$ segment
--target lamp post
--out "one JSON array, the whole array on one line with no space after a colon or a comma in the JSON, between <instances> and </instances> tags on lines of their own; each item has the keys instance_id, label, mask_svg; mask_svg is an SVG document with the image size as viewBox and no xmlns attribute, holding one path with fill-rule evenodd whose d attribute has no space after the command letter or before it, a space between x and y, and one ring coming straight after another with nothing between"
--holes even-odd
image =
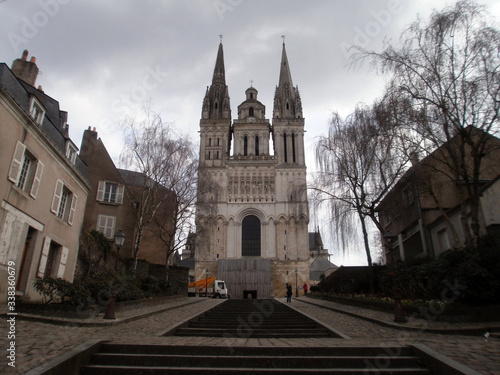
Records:
<instances>
[{"instance_id":1,"label":"lamp post","mask_svg":"<svg viewBox=\"0 0 500 375\"><path fill-rule=\"evenodd\" d=\"M406 323L407 319L406 315L402 307L401 298L401 292L397 284L396 279L396 271L394 254L394 250L392 247L392 240L397 237L391 232L387 232L384 234L384 238L386 241L387 250L389 253L391 258L392 268L393 289L394 311L394 322L401 323Z\"/></svg>"},{"instance_id":2,"label":"lamp post","mask_svg":"<svg viewBox=\"0 0 500 375\"><path fill-rule=\"evenodd\" d=\"M113 285L110 297L110 300L106 308L105 315L104 313L103 319L115 319L115 308L116 300L115 285L115 281L113 281ZM121 228L114 236L114 240L117 251L117 256L115 264L115 271L118 272L119 252L125 241L125 236Z\"/></svg>"},{"instance_id":3,"label":"lamp post","mask_svg":"<svg viewBox=\"0 0 500 375\"><path fill-rule=\"evenodd\" d=\"M294 270L296 277L296 295L295 295L298 299L299 295L298 290L298 271L296 268L295 271Z\"/></svg>"},{"instance_id":4,"label":"lamp post","mask_svg":"<svg viewBox=\"0 0 500 375\"><path fill-rule=\"evenodd\" d=\"M117 254L115 266L115 270L118 271L119 255L120 250L123 245L125 241L125 236L122 230L121 229L114 235L114 239L115 245L117 249Z\"/></svg>"}]
</instances>

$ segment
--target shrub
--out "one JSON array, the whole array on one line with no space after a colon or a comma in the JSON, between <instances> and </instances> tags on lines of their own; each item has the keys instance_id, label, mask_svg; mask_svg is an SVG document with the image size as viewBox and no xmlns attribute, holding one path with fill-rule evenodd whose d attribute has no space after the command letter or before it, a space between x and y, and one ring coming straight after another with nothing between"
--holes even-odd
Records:
<instances>
[{"instance_id":1,"label":"shrub","mask_svg":"<svg viewBox=\"0 0 500 375\"><path fill-rule=\"evenodd\" d=\"M42 279L37 279L34 284L34 288L38 293L42 295L42 299L45 304L53 302L60 302L61 304L78 305L85 305L89 303L91 299L90 294L85 288L79 285L75 285L61 278L46 278Z\"/></svg>"},{"instance_id":2,"label":"shrub","mask_svg":"<svg viewBox=\"0 0 500 375\"><path fill-rule=\"evenodd\" d=\"M313 292L319 292L319 290L320 290L318 286L314 285L310 287L310 291Z\"/></svg>"}]
</instances>

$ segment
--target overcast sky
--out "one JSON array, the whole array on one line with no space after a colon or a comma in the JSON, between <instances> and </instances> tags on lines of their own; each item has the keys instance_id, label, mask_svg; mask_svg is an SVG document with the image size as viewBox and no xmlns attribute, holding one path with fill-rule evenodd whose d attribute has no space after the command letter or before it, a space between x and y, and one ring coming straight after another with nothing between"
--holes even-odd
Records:
<instances>
[{"instance_id":1,"label":"overcast sky","mask_svg":"<svg viewBox=\"0 0 500 375\"><path fill-rule=\"evenodd\" d=\"M174 123L179 133L188 134L197 142L201 107L206 88L211 82L220 35L223 41L227 84L229 88L233 118L237 116L237 106L245 99L244 92L251 84L259 91L259 100L266 106L267 118L271 117L274 91L278 78L282 44L284 34L293 83L299 87L306 121L306 136L309 172L314 170L311 146L317 136L327 133L329 116L333 110L345 115L349 114L359 102L370 103L382 94L384 78L367 68L349 69L347 65L348 47L352 44L380 51L385 38L397 43L402 30L418 17L427 18L431 11L455 3L443 0L352 0L348 1L330 0L301 1L296 0L63 0L0 0L0 60L10 65L27 48L30 57L34 56L41 72L35 84L43 86L45 93L59 101L61 109L69 112L70 136L79 147L83 131L90 126L96 128L105 145L117 164L123 141L120 123L126 115L138 116L145 101L151 100L153 110L160 113L164 121ZM343 257L334 242L327 239L328 228L321 222L311 222L311 229L319 225L335 264L366 264L366 258L363 254ZM483 0L492 15L500 15L500 2L496 0Z\"/></svg>"}]
</instances>

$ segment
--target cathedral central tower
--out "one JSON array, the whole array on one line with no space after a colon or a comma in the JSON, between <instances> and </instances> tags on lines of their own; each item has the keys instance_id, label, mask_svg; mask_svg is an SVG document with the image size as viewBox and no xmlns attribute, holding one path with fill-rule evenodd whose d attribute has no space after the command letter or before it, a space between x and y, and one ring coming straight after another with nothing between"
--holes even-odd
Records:
<instances>
[{"instance_id":1,"label":"cathedral central tower","mask_svg":"<svg viewBox=\"0 0 500 375\"><path fill-rule=\"evenodd\" d=\"M237 118L232 120L224 66L222 42L218 50L212 83L207 89L203 103L200 124L200 154L198 185L199 192L196 220L197 230L195 248L195 271L197 279L204 278L207 272L227 282L232 298L245 298L250 294L255 298L264 298L284 296L286 282L302 284L309 281L308 206L306 190L306 169L304 151L304 121L298 88L293 85L284 43L278 82L275 91L272 125L265 115L265 107L258 99L258 90L252 86L245 91L245 100L239 105Z\"/></svg>"}]
</instances>

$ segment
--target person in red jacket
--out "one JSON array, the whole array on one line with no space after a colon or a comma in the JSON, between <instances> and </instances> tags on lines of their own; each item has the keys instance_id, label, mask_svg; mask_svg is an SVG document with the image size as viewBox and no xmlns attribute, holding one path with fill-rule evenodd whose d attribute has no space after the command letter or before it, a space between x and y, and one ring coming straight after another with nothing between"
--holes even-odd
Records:
<instances>
[{"instance_id":1,"label":"person in red jacket","mask_svg":"<svg viewBox=\"0 0 500 375\"><path fill-rule=\"evenodd\" d=\"M303 286L304 292L305 296L306 295L308 291L308 286L305 282Z\"/></svg>"}]
</instances>

